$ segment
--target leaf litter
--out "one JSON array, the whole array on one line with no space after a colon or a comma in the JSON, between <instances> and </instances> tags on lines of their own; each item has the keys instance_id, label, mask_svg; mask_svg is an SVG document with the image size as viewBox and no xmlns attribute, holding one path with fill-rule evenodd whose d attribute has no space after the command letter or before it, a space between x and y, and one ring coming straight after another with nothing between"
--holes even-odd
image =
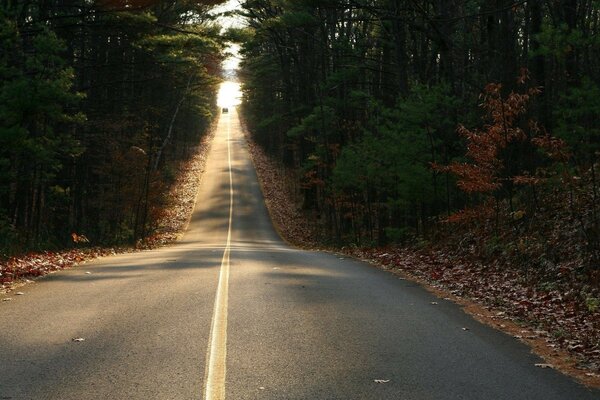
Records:
<instances>
[{"instance_id":1,"label":"leaf litter","mask_svg":"<svg viewBox=\"0 0 600 400\"><path fill-rule=\"evenodd\" d=\"M196 196L200 183L200 177L206 162L210 141L214 134L216 125L213 126L193 152L194 155L187 161L182 162L177 166L178 174L177 178L169 191L169 202L159 214L159 218L155 231L132 247L110 247L90 246L87 237L85 242L74 243L75 248L56 251L48 251L32 252L7 258L0 258L0 293L8 293L25 284L30 283L32 279L81 264L96 258L145 249L150 249L166 245L175 241L186 228L192 213ZM11 301L5 297L2 301ZM85 274L92 274L87 270ZM74 234L77 238L82 236Z\"/></svg>"},{"instance_id":2,"label":"leaf litter","mask_svg":"<svg viewBox=\"0 0 600 400\"><path fill-rule=\"evenodd\" d=\"M440 297L463 306L466 311L474 315L479 313L478 320L507 332L516 338L529 344L537 354L553 360L553 366L580 379L585 384L600 387L600 290L594 291L578 278L579 270L577 260L553 266L557 278L548 283L548 277L529 269L524 272L521 266L511 264L499 259L486 262L452 246L437 248L431 246L417 249L408 247L368 248L347 247L334 249L323 244L322 236L311 215L301 210L298 188L294 186L292 173L270 159L247 133L250 149L269 213L280 235L288 242L299 247L317 250L324 249L335 252L339 257L351 256L373 264L398 276L402 280L410 280L421 284ZM529 328L524 332L519 332L519 327ZM471 312L472 308L483 312ZM570 243L560 243L568 247Z\"/></svg>"}]
</instances>

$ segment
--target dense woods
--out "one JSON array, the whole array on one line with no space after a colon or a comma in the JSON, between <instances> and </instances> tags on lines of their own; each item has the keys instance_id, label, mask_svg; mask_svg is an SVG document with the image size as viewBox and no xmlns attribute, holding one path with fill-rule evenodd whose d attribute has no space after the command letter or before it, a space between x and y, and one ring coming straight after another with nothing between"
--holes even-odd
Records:
<instances>
[{"instance_id":1,"label":"dense woods","mask_svg":"<svg viewBox=\"0 0 600 400\"><path fill-rule=\"evenodd\" d=\"M231 42L239 43L242 60L238 74L243 86L242 119L252 137L249 144L273 220L286 240L307 247L332 248L448 293L456 300L470 298L489 309L489 323L505 330L504 321L516 322L511 333L575 355L572 365L592 371L589 379L600 379L600 96L600 0L240 0L238 9L222 13L246 21L223 32L213 8L226 0L0 0L0 289L13 290L18 282L113 252L112 245L153 246L175 239L192 210L203 162L196 151L218 112L216 101L217 85L233 70L221 71ZM167 220L172 222L169 239L158 239ZM230 217L229 230L238 223Z\"/></svg>"},{"instance_id":2,"label":"dense woods","mask_svg":"<svg viewBox=\"0 0 600 400\"><path fill-rule=\"evenodd\" d=\"M160 216L166 190L173 180L179 163L190 155L215 114L215 97L223 55L223 46L209 9L220 1L82 0L30 1L2 0L0 4L0 248L5 255L26 249L64 246L73 241L90 241L95 244L131 243L147 234Z\"/></svg>"},{"instance_id":3,"label":"dense woods","mask_svg":"<svg viewBox=\"0 0 600 400\"><path fill-rule=\"evenodd\" d=\"M247 0L241 5L249 27L232 31L231 36L243 43L244 112L258 142L296 176L289 185L297 188L301 206L321 224L326 235L338 244L372 245L407 242L434 243L441 237L455 236L456 247L473 249L486 255L527 261L528 267L557 265L566 260L575 260L576 268L596 269L599 258L598 162L600 138L600 2L564 0L496 1L468 0L436 1L376 0L291 1Z\"/></svg>"}]
</instances>

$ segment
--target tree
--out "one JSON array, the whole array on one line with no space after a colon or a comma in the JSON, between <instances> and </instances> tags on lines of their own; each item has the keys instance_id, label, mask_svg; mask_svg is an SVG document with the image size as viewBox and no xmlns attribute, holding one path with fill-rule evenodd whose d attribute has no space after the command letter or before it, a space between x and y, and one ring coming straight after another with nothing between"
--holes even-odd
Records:
<instances>
[{"instance_id":1,"label":"tree","mask_svg":"<svg viewBox=\"0 0 600 400\"><path fill-rule=\"evenodd\" d=\"M219 80L223 43L208 11L221 1L118 1L90 2L83 0L72 0L57 2L19 1L0 2L0 35L0 143L0 233L3 252L29 248L68 245L72 233L84 233L92 243L118 243L140 239L153 228L177 164L188 156L215 114L216 86Z\"/></svg>"}]
</instances>

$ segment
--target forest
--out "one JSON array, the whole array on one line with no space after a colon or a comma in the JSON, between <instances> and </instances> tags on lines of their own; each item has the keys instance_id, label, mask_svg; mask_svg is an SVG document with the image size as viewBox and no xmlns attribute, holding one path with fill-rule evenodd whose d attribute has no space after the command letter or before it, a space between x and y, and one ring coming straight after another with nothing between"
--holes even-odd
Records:
<instances>
[{"instance_id":1,"label":"forest","mask_svg":"<svg viewBox=\"0 0 600 400\"><path fill-rule=\"evenodd\" d=\"M23 281L103 255L143 248L171 214L174 202L186 207L189 222L199 187L188 187L185 200L171 194L183 174L198 184L204 167L189 168L223 111L216 106L219 85L234 73L223 66L234 44L240 47L237 77L242 84L241 125L247 138L234 145L251 152L274 225L286 241L312 249L325 249L366 260L403 279L422 284L441 298L465 305L484 305L471 314L525 342L539 340L547 353L569 352L583 379L600 380L600 13L600 0L113 0L0 0L0 289L10 291ZM234 209L249 197L247 192L233 199L234 187L242 187L229 161L229 233L243 225L233 220ZM164 269L148 260L148 271ZM225 16L238 22L229 25L220 23ZM227 3L226 12L214 9ZM543 362L535 367L555 368Z\"/></svg>"},{"instance_id":2,"label":"forest","mask_svg":"<svg viewBox=\"0 0 600 400\"><path fill-rule=\"evenodd\" d=\"M286 184L297 196L298 206L319 226L323 239L337 246L379 246L408 243L420 247L441 243L486 257L555 271L562 262L596 277L600 263L598 169L600 146L600 2L568 0L447 0L358 0L308 1L247 0L241 3L247 27L229 31L232 40L241 41L243 59L240 74L244 83L244 114L256 141L292 176Z\"/></svg>"},{"instance_id":3,"label":"forest","mask_svg":"<svg viewBox=\"0 0 600 400\"><path fill-rule=\"evenodd\" d=\"M219 1L81 0L1 0L0 5L0 251L4 256L34 249L56 249L90 241L94 245L130 244L150 233L162 213L166 190L175 178L179 164L189 157L216 114L215 99L224 47L210 10Z\"/></svg>"},{"instance_id":4,"label":"forest","mask_svg":"<svg viewBox=\"0 0 600 400\"><path fill-rule=\"evenodd\" d=\"M321 241L337 246L433 245L443 243L474 250L484 256L525 261L530 265L546 266L572 260L588 272L597 270L600 258L597 172L600 152L600 2L567 0L495 1L470 0L432 1L394 0L246 0L231 13L242 17L244 24L223 33L210 9L224 1L78 0L44 1L1 1L0 6L2 52L0 58L0 247L4 256L34 249L60 248L90 241L96 245L133 243L152 233L164 212L169 187L178 176L178 166L190 156L218 112L215 101L228 41L240 43L242 62L239 73L244 92L243 114L256 142L289 173L285 185L296 194L297 205L320 232Z\"/></svg>"}]
</instances>

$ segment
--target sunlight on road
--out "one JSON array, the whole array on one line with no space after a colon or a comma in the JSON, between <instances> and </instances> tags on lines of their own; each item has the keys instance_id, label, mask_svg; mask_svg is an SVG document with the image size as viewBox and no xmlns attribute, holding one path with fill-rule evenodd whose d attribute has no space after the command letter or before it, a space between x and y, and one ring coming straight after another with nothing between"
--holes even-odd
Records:
<instances>
[{"instance_id":1,"label":"sunlight on road","mask_svg":"<svg viewBox=\"0 0 600 400\"><path fill-rule=\"evenodd\" d=\"M242 94L240 88L240 83L232 81L225 81L221 83L218 95L217 102L218 107L230 107L235 106L240 104Z\"/></svg>"}]
</instances>

